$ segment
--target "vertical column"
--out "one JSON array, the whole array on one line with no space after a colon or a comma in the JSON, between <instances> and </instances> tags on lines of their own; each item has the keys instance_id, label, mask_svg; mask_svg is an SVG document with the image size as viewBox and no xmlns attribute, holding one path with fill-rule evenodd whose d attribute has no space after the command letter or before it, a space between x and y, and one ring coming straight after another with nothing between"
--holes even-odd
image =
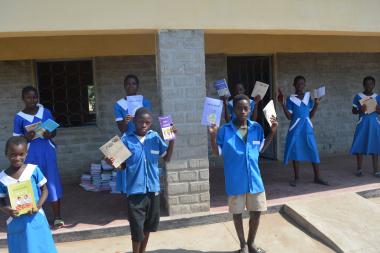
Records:
<instances>
[{"instance_id":1,"label":"vertical column","mask_svg":"<svg viewBox=\"0 0 380 253\"><path fill-rule=\"evenodd\" d=\"M169 215L173 215L208 211L210 206L208 148L207 129L200 124L203 105L206 94L205 73L204 31L200 30L162 30L158 32L156 46L156 63L158 82L158 87L163 115L171 115L179 131L176 142L172 160L166 164L166 196Z\"/></svg>"}]
</instances>

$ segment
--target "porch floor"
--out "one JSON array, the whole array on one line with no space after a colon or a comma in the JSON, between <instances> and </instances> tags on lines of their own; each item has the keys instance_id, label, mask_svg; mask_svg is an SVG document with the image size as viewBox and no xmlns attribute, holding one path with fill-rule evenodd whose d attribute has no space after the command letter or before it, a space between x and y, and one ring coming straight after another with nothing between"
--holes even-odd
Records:
<instances>
[{"instance_id":1,"label":"porch floor","mask_svg":"<svg viewBox=\"0 0 380 253\"><path fill-rule=\"evenodd\" d=\"M321 170L321 174L324 179L328 180L331 186L323 186L312 183L313 177L313 172L310 164L302 164L301 169L301 181L297 187L290 187L289 182L293 174L291 165L285 166L280 162L275 161L261 160L262 175L265 183L266 192L269 206L274 206L281 205L288 201L296 199L313 197L322 195L326 196L335 194L338 192L361 192L380 188L380 179L372 176L371 162L369 157L365 159L364 173L363 177L359 178L354 176L355 158L347 156L322 157ZM126 200L122 195L103 192L87 192L77 185L64 185L64 196L62 204L62 214L65 219L66 227L52 232L55 234L62 234L75 231L75 232L117 227L128 225L126 207ZM210 168L210 175L211 209L209 214L215 214L224 213L228 211L226 198L224 190L224 181L223 168ZM6 239L6 229L5 222L6 218L4 214L0 214L0 218L3 222L0 223L0 239ZM168 217L164 210L162 220L169 220L176 219L176 217ZM50 206L45 206L45 210L48 216L51 217Z\"/></svg>"}]
</instances>

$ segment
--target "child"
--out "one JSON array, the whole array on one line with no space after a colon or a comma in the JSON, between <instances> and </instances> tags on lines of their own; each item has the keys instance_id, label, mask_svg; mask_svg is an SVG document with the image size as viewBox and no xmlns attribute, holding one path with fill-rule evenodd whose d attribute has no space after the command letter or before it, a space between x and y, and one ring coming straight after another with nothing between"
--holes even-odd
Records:
<instances>
[{"instance_id":1,"label":"child","mask_svg":"<svg viewBox=\"0 0 380 253\"><path fill-rule=\"evenodd\" d=\"M380 153L380 123L378 116L380 113L380 96L373 92L375 85L375 80L372 76L368 76L364 78L363 82L364 92L357 94L354 98L353 103L352 114L359 114L359 120L356 129L350 153L353 155L356 155L357 161L357 167L356 176L362 176L362 169L363 155L372 155L373 169L373 175L376 177L380 177L380 173L378 170L378 156ZM361 105L359 101L360 100L367 97L371 97L377 102L376 111L368 114L365 113L367 109L366 105Z\"/></svg>"},{"instance_id":2,"label":"child","mask_svg":"<svg viewBox=\"0 0 380 253\"><path fill-rule=\"evenodd\" d=\"M224 113L225 121L228 122L235 119L237 117L236 116L233 110L233 100L228 101L227 97L222 97L224 108ZM253 121L256 121L257 117L257 108L256 104L260 102L261 100L260 96L256 96L253 101L250 98L250 109L251 111L248 118L249 119ZM246 91L242 83L238 83L233 87L232 91L232 95L235 96L241 94L245 94Z\"/></svg>"},{"instance_id":3,"label":"child","mask_svg":"<svg viewBox=\"0 0 380 253\"><path fill-rule=\"evenodd\" d=\"M218 131L216 125L212 125L208 128L211 139L212 152L217 155L223 155L226 190L228 196L229 212L233 214L234 225L240 242L240 253L248 253L265 252L255 246L254 242L259 223L261 212L267 210L265 192L258 164L259 153L264 151L268 146L272 140L277 128L277 122L275 118L271 119L272 124L271 131L267 139L264 139L264 132L262 127L257 123L248 119L251 111L250 100L246 95L241 94L234 97L233 102L233 108L236 118L230 122L226 124ZM245 240L242 219L242 213L246 207L250 214L248 241Z\"/></svg>"},{"instance_id":4,"label":"child","mask_svg":"<svg viewBox=\"0 0 380 253\"><path fill-rule=\"evenodd\" d=\"M287 119L291 120L289 130L287 135L284 156L284 163L287 164L289 160L293 160L294 178L289 184L294 187L297 185L299 178L299 161L310 161L312 164L314 172L314 183L324 185L328 185L328 183L320 178L319 164L320 162L317 146L314 136L312 123L310 119L312 118L317 110L320 100L316 98L312 101L310 97L310 92L304 92L306 81L303 76L296 76L293 83L295 90L295 94L288 97L285 105L284 97L280 91L278 98L278 100L282 107Z\"/></svg>"},{"instance_id":5,"label":"child","mask_svg":"<svg viewBox=\"0 0 380 253\"><path fill-rule=\"evenodd\" d=\"M42 207L48 195L48 190L46 186L47 181L38 166L31 164L23 164L27 154L27 140L23 137L11 137L6 144L5 152L6 156L10 162L10 167L0 173L0 185L1 211L10 216L7 222L7 234L8 248L10 253L53 253L57 252L47 220ZM9 204L5 204L8 194L8 186L17 182L31 180L31 183L36 203L37 209L33 208L33 210L27 214L18 216L18 211L11 208Z\"/></svg>"},{"instance_id":6,"label":"child","mask_svg":"<svg viewBox=\"0 0 380 253\"><path fill-rule=\"evenodd\" d=\"M133 253L144 253L146 248L150 233L156 231L159 223L160 213L160 195L159 197L160 187L158 163L160 156L166 161L169 161L173 152L174 140L171 140L168 145L161 139L157 132L150 130L152 123L152 117L148 109L144 108L139 108L136 112L133 120L136 127L134 132L125 133L122 138L123 142L132 154L125 162L125 169L127 175L125 189L122 190L127 194L128 218L130 225L132 239ZM113 158L111 157L105 159L110 164L112 164ZM178 132L173 125L173 133ZM124 168L123 164L120 168Z\"/></svg>"},{"instance_id":7,"label":"child","mask_svg":"<svg viewBox=\"0 0 380 253\"><path fill-rule=\"evenodd\" d=\"M115 115L115 119L119 130L121 134L134 132L135 128L134 122L132 116L129 114L127 102L127 96L132 96L137 95L138 90L139 86L139 80L137 76L133 75L127 75L124 80L124 88L126 95L125 97L117 101L114 106ZM125 171L117 171L116 187L117 191L126 193L122 191L125 189L126 180L126 176L127 176ZM143 97L143 107L147 108L151 111L152 110L150 101Z\"/></svg>"},{"instance_id":8,"label":"child","mask_svg":"<svg viewBox=\"0 0 380 253\"><path fill-rule=\"evenodd\" d=\"M28 150L28 154L25 162L38 165L42 172L48 180L47 185L49 192L46 202L50 202L52 207L54 217L53 222L54 228L59 228L64 226L64 222L61 216L60 209L60 200L62 196L62 190L61 181L57 165L57 160L55 148L55 144L51 141L56 135L56 131L50 132L46 130L43 134L43 138L35 138L36 136L34 131L27 132L26 126L40 122L44 122L48 119L53 119L51 112L38 103L38 95L37 91L34 87L28 86L22 89L22 96L25 106L23 110L17 113L14 119L14 136L25 136L29 144Z\"/></svg>"},{"instance_id":9,"label":"child","mask_svg":"<svg viewBox=\"0 0 380 253\"><path fill-rule=\"evenodd\" d=\"M128 111L127 101L127 96L133 96L137 94L139 86L139 80L137 76L133 75L127 75L124 80L124 88L126 95L125 97L117 101L114 106L115 118L118 128L123 135L126 132L134 132L135 128L132 118ZM151 102L147 99L143 98L143 107L147 108L151 111L152 110L151 106Z\"/></svg>"}]
</instances>

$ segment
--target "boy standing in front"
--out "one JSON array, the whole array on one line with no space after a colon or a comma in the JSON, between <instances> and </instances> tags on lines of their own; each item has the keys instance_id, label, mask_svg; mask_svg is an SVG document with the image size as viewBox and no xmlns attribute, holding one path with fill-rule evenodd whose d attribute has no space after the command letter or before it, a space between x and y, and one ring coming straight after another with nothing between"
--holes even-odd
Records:
<instances>
[{"instance_id":1,"label":"boy standing in front","mask_svg":"<svg viewBox=\"0 0 380 253\"><path fill-rule=\"evenodd\" d=\"M233 100L233 108L236 118L223 126L218 132L216 125L209 126L209 132L211 139L212 152L217 155L222 155L224 159L224 167L226 190L228 196L229 212L233 214L234 225L240 242L240 248L239 253L256 253L265 251L255 246L254 241L259 224L261 212L267 210L265 191L258 164L259 153L264 151L268 147L274 136L278 125L276 118L272 117L271 120L272 125L270 134L264 140L264 132L262 127L257 123L248 119L250 112L250 99L245 95L236 95ZM248 239L245 241L242 214L246 207L250 214Z\"/></svg>"},{"instance_id":2,"label":"boy standing in front","mask_svg":"<svg viewBox=\"0 0 380 253\"><path fill-rule=\"evenodd\" d=\"M160 215L160 186L158 162L161 156L165 161L169 161L173 152L174 140L171 140L168 145L162 140L158 133L150 129L152 122L152 117L148 109L144 108L140 108L136 112L133 120L136 127L135 131L124 134L122 138L123 142L132 154L125 162L126 178L125 190L123 189L127 196L128 214L128 218L130 225L132 241L133 253L144 253L149 239L150 232L155 232L158 227ZM107 160L111 165L114 158L108 156ZM178 132L173 125L173 133ZM124 164L120 166L124 169Z\"/></svg>"}]
</instances>

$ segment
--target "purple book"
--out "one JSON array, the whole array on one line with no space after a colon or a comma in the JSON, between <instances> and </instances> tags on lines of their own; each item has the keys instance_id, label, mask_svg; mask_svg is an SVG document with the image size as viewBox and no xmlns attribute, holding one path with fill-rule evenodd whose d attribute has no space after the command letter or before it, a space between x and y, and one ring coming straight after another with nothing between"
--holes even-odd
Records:
<instances>
[{"instance_id":1,"label":"purple book","mask_svg":"<svg viewBox=\"0 0 380 253\"><path fill-rule=\"evenodd\" d=\"M168 116L160 116L159 119L160 124L164 140L167 141L169 141L175 139L175 134L172 130L173 122L172 118L169 114Z\"/></svg>"}]
</instances>

